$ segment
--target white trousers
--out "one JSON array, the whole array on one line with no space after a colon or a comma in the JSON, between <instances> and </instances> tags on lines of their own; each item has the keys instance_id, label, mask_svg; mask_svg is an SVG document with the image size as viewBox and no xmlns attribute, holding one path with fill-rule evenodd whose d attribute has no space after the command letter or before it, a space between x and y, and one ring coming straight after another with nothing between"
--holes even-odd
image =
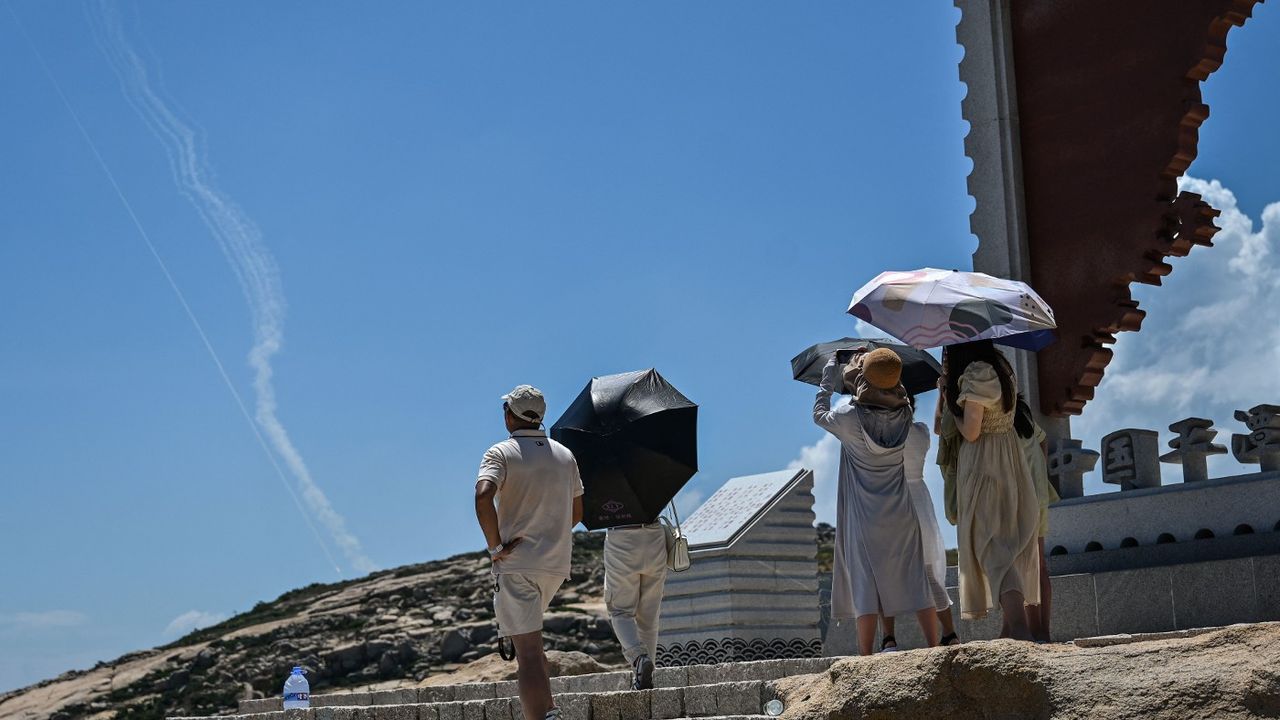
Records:
<instances>
[{"instance_id":1,"label":"white trousers","mask_svg":"<svg viewBox=\"0 0 1280 720\"><path fill-rule=\"evenodd\" d=\"M648 654L651 659L655 659L659 627L659 617L665 579L667 573L665 535L661 525L655 525L636 528L610 529L607 533L604 550L605 586L604 595L613 628L628 662L633 663L641 654Z\"/></svg>"}]
</instances>

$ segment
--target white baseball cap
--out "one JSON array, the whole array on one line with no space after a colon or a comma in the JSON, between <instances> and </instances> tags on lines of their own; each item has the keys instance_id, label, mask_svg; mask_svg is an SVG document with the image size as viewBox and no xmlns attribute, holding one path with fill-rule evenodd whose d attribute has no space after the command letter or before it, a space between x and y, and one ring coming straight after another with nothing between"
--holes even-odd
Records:
<instances>
[{"instance_id":1,"label":"white baseball cap","mask_svg":"<svg viewBox=\"0 0 1280 720\"><path fill-rule=\"evenodd\" d=\"M546 404L545 399L541 391L531 385L519 385L502 398L513 415L522 420L530 422L542 423L546 412Z\"/></svg>"}]
</instances>

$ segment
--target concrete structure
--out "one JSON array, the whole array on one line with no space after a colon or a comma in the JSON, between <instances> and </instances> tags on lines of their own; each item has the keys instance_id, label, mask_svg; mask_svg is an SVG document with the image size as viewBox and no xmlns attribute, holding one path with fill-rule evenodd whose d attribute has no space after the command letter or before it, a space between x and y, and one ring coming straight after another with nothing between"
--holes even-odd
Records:
<instances>
[{"instance_id":1,"label":"concrete structure","mask_svg":"<svg viewBox=\"0 0 1280 720\"><path fill-rule=\"evenodd\" d=\"M1169 631L1218 626L1236 623L1280 620L1280 533L1271 533L1273 554L1086 573L1057 574L1051 562L1053 596L1052 639L1058 642L1103 635ZM1001 618L998 610L980 621L960 620L957 612L957 630L964 641L992 639L999 635ZM895 629L895 638L904 650L924 646L914 618L900 618ZM828 631L828 646L843 653L852 652L856 638L852 627L843 624ZM950 568L949 591L954 602L958 597L955 568Z\"/></svg>"},{"instance_id":2,"label":"concrete structure","mask_svg":"<svg viewBox=\"0 0 1280 720\"><path fill-rule=\"evenodd\" d=\"M801 469L731 479L684 522L684 530L689 537L692 563L688 572L668 574L661 613L658 664L665 666L792 657L815 657L821 655L819 632L818 586L812 488L813 472Z\"/></svg>"},{"instance_id":3,"label":"concrete structure","mask_svg":"<svg viewBox=\"0 0 1280 720\"><path fill-rule=\"evenodd\" d=\"M1171 424L1173 451L1158 459L1158 434L1151 430L1121 429L1103 439L1104 481L1120 485L1122 491L1086 496L1063 492L1064 499L1049 508L1048 563L1054 586L1053 632L1056 639L1122 632L1164 631L1280 618L1280 469L1208 480L1205 456L1225 452L1225 448L1212 442L1216 434L1209 419L1190 418ZM1236 414L1252 433L1232 437L1237 456L1257 462L1262 459L1255 447L1269 447L1271 427L1278 424L1268 405ZM1184 483L1161 485L1159 460L1183 465ZM964 625L978 638L998 631L998 617ZM1079 452L1079 441L1069 440L1065 452Z\"/></svg>"},{"instance_id":4,"label":"concrete structure","mask_svg":"<svg viewBox=\"0 0 1280 720\"><path fill-rule=\"evenodd\" d=\"M1076 554L1101 550L1186 542L1233 535L1272 532L1280 527L1280 471L1219 478L1196 482L1065 499L1049 507L1050 533L1045 545L1051 556Z\"/></svg>"},{"instance_id":5,"label":"concrete structure","mask_svg":"<svg viewBox=\"0 0 1280 720\"><path fill-rule=\"evenodd\" d=\"M1174 451L1158 459L1158 434L1150 430L1124 429L1103 438L1104 458L1103 481L1121 486L1121 492L1082 496L1077 493L1078 476L1070 476L1058 466L1083 466L1073 458L1054 455L1080 453L1079 441L1067 439L1065 446L1050 453L1050 473L1063 485L1062 500L1049 507L1050 532L1045 544L1056 570L1075 572L1117 568L1114 556L1105 568L1092 566L1087 559L1064 561L1061 557L1095 553L1105 550L1130 550L1236 536L1280 532L1280 468L1208 480L1205 456L1226 453L1225 447L1212 442L1217 433L1209 419L1189 418L1169 425L1177 436L1168 443ZM1237 458L1259 463L1274 446L1273 433L1280 435L1280 416L1270 410L1279 406L1261 405L1248 412L1238 411L1235 416L1252 431L1249 435L1233 435ZM1194 551L1167 549L1130 554L1129 568L1239 556L1245 545L1237 543L1224 555L1217 544L1197 544ZM1185 482L1162 486L1159 461L1182 464ZM1258 554L1270 554L1270 545L1257 547Z\"/></svg>"},{"instance_id":6,"label":"concrete structure","mask_svg":"<svg viewBox=\"0 0 1280 720\"><path fill-rule=\"evenodd\" d=\"M1164 258L1187 255L1194 246L1211 244L1217 212L1193 193L1178 191L1177 180L1196 156L1199 125L1209 116L1199 84L1222 64L1229 29L1244 24L1257 0L1203 0L1195 3L954 0L962 12L955 36L965 50L958 72L968 90L961 113L971 126L964 147L974 166L967 185L976 202L970 225L980 244L973 257L975 270L1028 282L1055 308L1061 341L1033 356L1020 352L1015 365L1034 409L1057 418L1080 413L1100 382L1118 332L1139 330L1144 314L1130 293L1129 282L1156 284L1173 269ZM1051 438L1067 438L1067 425L1040 420Z\"/></svg>"}]
</instances>

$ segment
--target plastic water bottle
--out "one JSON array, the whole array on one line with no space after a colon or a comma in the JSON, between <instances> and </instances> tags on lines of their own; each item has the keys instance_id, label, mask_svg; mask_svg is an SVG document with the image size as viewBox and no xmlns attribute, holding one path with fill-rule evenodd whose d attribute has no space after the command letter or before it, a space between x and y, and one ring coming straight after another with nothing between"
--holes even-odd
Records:
<instances>
[{"instance_id":1,"label":"plastic water bottle","mask_svg":"<svg viewBox=\"0 0 1280 720\"><path fill-rule=\"evenodd\" d=\"M293 709L302 709L309 708L310 704L309 698L310 694L309 683L304 674L301 666L295 666L286 681L283 690L283 706L284 710Z\"/></svg>"}]
</instances>

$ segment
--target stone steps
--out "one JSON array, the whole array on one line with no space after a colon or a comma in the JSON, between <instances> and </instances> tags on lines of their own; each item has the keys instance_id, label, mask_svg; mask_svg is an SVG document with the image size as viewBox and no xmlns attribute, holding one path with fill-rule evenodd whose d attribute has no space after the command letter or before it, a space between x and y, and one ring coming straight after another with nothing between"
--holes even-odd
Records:
<instances>
[{"instance_id":1,"label":"stone steps","mask_svg":"<svg viewBox=\"0 0 1280 720\"><path fill-rule=\"evenodd\" d=\"M774 682L770 680L746 680L657 688L651 690L589 691L559 693L554 696L565 720L674 720L686 718L732 718L763 717L764 704L777 697ZM305 710L274 710L198 720L401 720L523 720L519 699L513 695L486 699L440 700L411 703L314 706ZM776 661L774 668L785 667L786 661ZM192 717L172 720L197 720ZM813 672L817 669L795 667Z\"/></svg>"},{"instance_id":2,"label":"stone steps","mask_svg":"<svg viewBox=\"0 0 1280 720\"><path fill-rule=\"evenodd\" d=\"M656 690L677 689L733 683L775 680L786 676L824 672L836 658L797 658L791 659L656 668L653 679ZM502 681L444 685L371 692L356 692L315 694L311 698L312 709L331 707L361 707L423 705L511 698L517 695L516 681ZM633 677L629 671L613 672L551 678L552 693L558 698L562 696L628 691ZM278 698L240 701L239 712L243 715L256 715L280 710L282 701Z\"/></svg>"}]
</instances>

